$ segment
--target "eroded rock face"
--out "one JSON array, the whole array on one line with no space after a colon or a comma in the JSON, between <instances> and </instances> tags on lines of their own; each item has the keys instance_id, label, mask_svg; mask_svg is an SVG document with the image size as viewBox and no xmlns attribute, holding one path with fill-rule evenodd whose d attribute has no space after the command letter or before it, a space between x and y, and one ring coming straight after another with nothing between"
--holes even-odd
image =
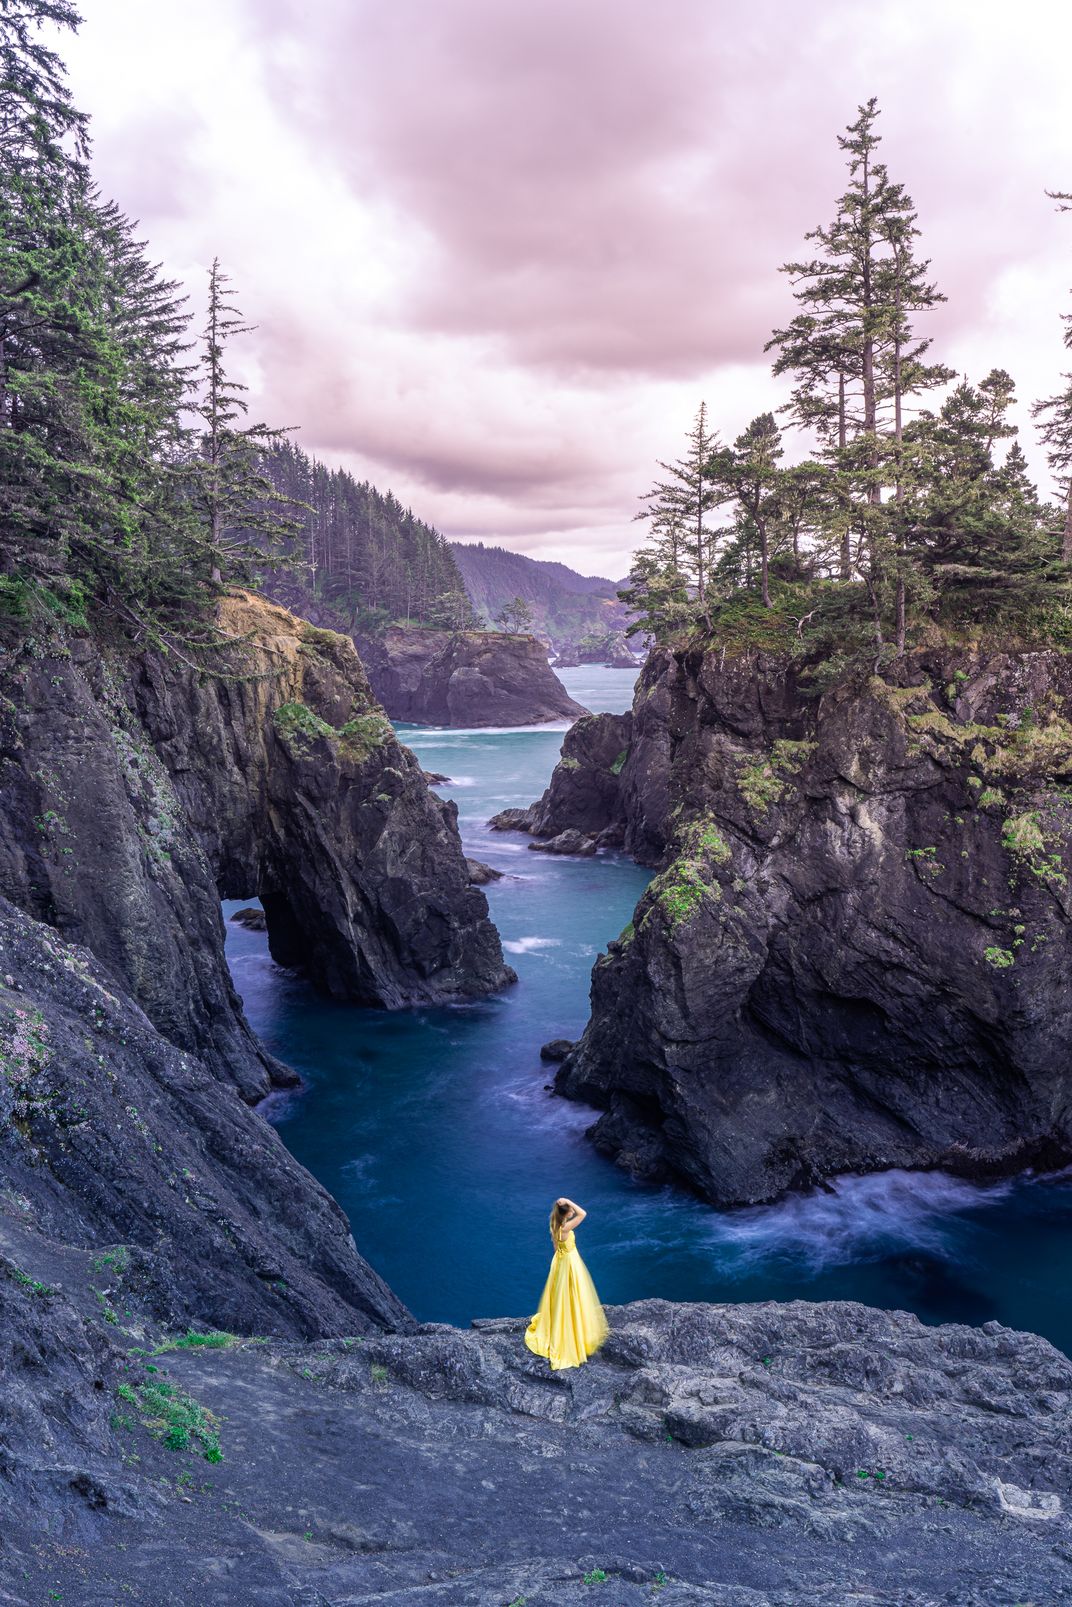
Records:
<instances>
[{"instance_id":1,"label":"eroded rock face","mask_svg":"<svg viewBox=\"0 0 1072 1607\"><path fill-rule=\"evenodd\" d=\"M224 626L249 641L240 651L241 677L210 682L163 670L158 660L143 660L132 693L145 729L172 776L184 809L206 849L223 896L259 895L266 914L271 952L281 964L302 964L315 984L336 997L387 1007L480 996L512 981L482 893L471 885L456 826L457 806L430 793L419 763L397 739L373 696L351 639L309 626L261 598L243 595L225 601Z\"/></svg>"},{"instance_id":2,"label":"eroded rock face","mask_svg":"<svg viewBox=\"0 0 1072 1607\"><path fill-rule=\"evenodd\" d=\"M379 637L358 640L374 692L392 719L411 723L459 727L524 725L574 719L588 712L570 697L547 662L545 649L535 637L495 632L456 632L432 630L406 630L395 626Z\"/></svg>"},{"instance_id":3,"label":"eroded rock face","mask_svg":"<svg viewBox=\"0 0 1072 1607\"><path fill-rule=\"evenodd\" d=\"M413 756L399 745L371 694L350 640L306 626L265 600L242 594L223 601L220 622L237 638L234 654L212 678L154 653L109 652L90 638L12 651L0 672L0 893L68 938L85 945L171 1042L200 1056L248 1099L260 1098L283 1074L249 1034L224 963L219 897L262 895L273 952L283 963L303 963L314 983L337 996L386 1007L484 994L510 979L483 895L470 886L451 805L430 795Z\"/></svg>"},{"instance_id":4,"label":"eroded rock face","mask_svg":"<svg viewBox=\"0 0 1072 1607\"><path fill-rule=\"evenodd\" d=\"M528 808L510 808L500 812L489 823L494 829L524 831L537 838L553 840L569 835L580 847L559 847L555 852L592 852L596 846L620 846L624 839L621 778L629 753L633 715L627 714L590 715L576 721L564 737L560 758L544 795Z\"/></svg>"},{"instance_id":5,"label":"eroded rock face","mask_svg":"<svg viewBox=\"0 0 1072 1607\"><path fill-rule=\"evenodd\" d=\"M60 1244L82 1246L101 1260L99 1284L114 1291L102 1308L110 1325L122 1328L127 1307L172 1327L195 1325L299 1337L406 1323L407 1310L358 1254L342 1209L290 1155L269 1123L245 1104L201 1059L163 1037L94 956L0 898L0 1251L14 1252L7 1237L22 1224ZM33 1280L52 1285L51 1269L35 1270Z\"/></svg>"},{"instance_id":6,"label":"eroded rock face","mask_svg":"<svg viewBox=\"0 0 1072 1607\"><path fill-rule=\"evenodd\" d=\"M977 1175L1064 1162L1072 1155L1072 1091L1065 1049L1072 1024L1072 952L1069 941L1072 807L1072 661L1060 654L916 653L887 680L840 685L820 696L789 666L762 658L654 654L636 693L626 758L616 779L601 765L597 795L584 766L560 766L539 810L540 832L561 832L582 812L588 829L622 842L643 862L663 866L624 935L595 966L590 1025L555 1080L558 1090L604 1107L591 1137L638 1175L679 1178L716 1203L756 1201L836 1172L939 1165ZM601 753L621 740L608 723Z\"/></svg>"}]
</instances>

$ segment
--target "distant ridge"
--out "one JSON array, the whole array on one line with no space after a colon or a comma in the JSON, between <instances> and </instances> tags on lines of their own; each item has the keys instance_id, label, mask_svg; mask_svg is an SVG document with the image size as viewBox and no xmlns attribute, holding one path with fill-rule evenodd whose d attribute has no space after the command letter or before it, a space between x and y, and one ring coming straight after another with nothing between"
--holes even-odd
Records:
<instances>
[{"instance_id":1,"label":"distant ridge","mask_svg":"<svg viewBox=\"0 0 1072 1607\"><path fill-rule=\"evenodd\" d=\"M536 559L498 546L451 541L451 552L475 611L490 620L505 603L518 595L531 605L538 627L554 639L577 639L592 631L620 630L629 616L615 596L620 583L599 576L584 576L560 562Z\"/></svg>"}]
</instances>

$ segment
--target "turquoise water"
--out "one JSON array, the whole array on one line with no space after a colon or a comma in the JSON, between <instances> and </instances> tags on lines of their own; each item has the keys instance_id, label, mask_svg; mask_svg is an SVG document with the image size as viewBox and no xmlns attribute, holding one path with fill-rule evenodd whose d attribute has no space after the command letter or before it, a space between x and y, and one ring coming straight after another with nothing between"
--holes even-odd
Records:
<instances>
[{"instance_id":1,"label":"turquoise water","mask_svg":"<svg viewBox=\"0 0 1072 1607\"><path fill-rule=\"evenodd\" d=\"M567 861L529 852L524 836L488 832L486 819L504 806L529 803L543 790L557 757L564 728L462 732L399 728L425 767L452 777L439 791L457 801L465 850L506 873L486 894L519 983L500 997L470 1005L396 1013L362 1011L326 1001L268 958L265 938L228 922L228 955L250 1022L273 1052L302 1072L307 1088L277 1104L271 1115L288 1147L342 1203L363 1253L419 1318L467 1324L473 1316L528 1315L535 1307L549 1261L547 1215L554 1196L565 1192L590 1211L578 1243L606 1303L657 1295L682 1300L846 1298L913 1310L926 1320L998 1321L1040 1331L1072 1354L1072 1311L1063 1286L1072 1216L1072 1175L981 1187L932 1173L840 1179L834 1188L755 1209L721 1213L671 1188L634 1183L582 1137L595 1113L550 1095L538 1048L551 1037L575 1037L585 1024L590 971L598 953L627 923L649 875L617 854ZM572 695L593 710L623 710L631 700L632 672L586 667L561 673Z\"/></svg>"}]
</instances>

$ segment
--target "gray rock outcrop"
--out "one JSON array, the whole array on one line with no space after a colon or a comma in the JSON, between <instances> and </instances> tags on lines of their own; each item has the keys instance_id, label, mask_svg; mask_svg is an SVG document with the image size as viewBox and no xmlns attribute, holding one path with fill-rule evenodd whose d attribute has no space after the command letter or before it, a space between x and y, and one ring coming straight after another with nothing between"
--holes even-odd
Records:
<instances>
[{"instance_id":1,"label":"gray rock outcrop","mask_svg":"<svg viewBox=\"0 0 1072 1607\"><path fill-rule=\"evenodd\" d=\"M840 679L822 693L795 662L700 651L654 654L639 685L631 716L603 716L571 733L551 786L523 823L543 837L578 827L660 869L629 926L594 967L590 1025L556 1077L557 1090L604 1108L590 1136L638 1175L677 1179L719 1204L758 1201L837 1172L939 1166L978 1176L1065 1163L1072 1155L1072 1085L1064 1046L1072 1029L1072 851L1072 659L1055 651L1011 654L943 648L913 653L880 678Z\"/></svg>"},{"instance_id":2,"label":"gray rock outcrop","mask_svg":"<svg viewBox=\"0 0 1072 1607\"><path fill-rule=\"evenodd\" d=\"M547 662L545 647L533 636L499 632L453 631L392 627L380 636L359 638L359 648L376 696L393 719L410 723L457 727L526 725L574 719L588 712L569 695Z\"/></svg>"},{"instance_id":3,"label":"gray rock outcrop","mask_svg":"<svg viewBox=\"0 0 1072 1607\"><path fill-rule=\"evenodd\" d=\"M582 1607L598 1589L616 1607L718 1607L998 1607L1070 1600L1072 1364L1042 1340L1003 1328L926 1327L913 1317L843 1302L713 1306L647 1300L608 1310L612 1331L602 1351L582 1369L555 1373L523 1347L524 1317L307 1342L172 1344L148 1357L127 1350L132 1330L150 1347L157 1337L115 1274L20 1227L5 1239L0 1267L0 1355L8 1382L0 1402L4 1554L16 1601L67 1600L227 1603L271 1607L290 1602L446 1607ZM186 1448L168 1449L154 1403L162 1384L223 1458L212 1467L195 1430ZM123 1331L96 1318L101 1293L124 1302ZM47 1294L17 1281L48 1276Z\"/></svg>"},{"instance_id":4,"label":"gray rock outcrop","mask_svg":"<svg viewBox=\"0 0 1072 1607\"><path fill-rule=\"evenodd\" d=\"M221 604L221 626L236 638L235 649L210 676L154 652L111 651L86 635L14 649L0 660L0 894L90 951L171 1042L202 1057L248 1098L262 1097L279 1071L248 1032L225 965L219 897L261 897L273 955L284 964L302 964L315 985L339 997L386 1007L487 994L511 979L483 894L470 885L452 805L430 795L413 754L401 746L373 698L350 640L311 628L263 599L239 593Z\"/></svg>"}]
</instances>

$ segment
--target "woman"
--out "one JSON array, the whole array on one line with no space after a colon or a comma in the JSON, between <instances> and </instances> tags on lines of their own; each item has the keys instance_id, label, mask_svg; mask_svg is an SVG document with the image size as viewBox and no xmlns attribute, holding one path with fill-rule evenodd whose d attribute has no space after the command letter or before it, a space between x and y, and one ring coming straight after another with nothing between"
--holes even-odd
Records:
<instances>
[{"instance_id":1,"label":"woman","mask_svg":"<svg viewBox=\"0 0 1072 1607\"><path fill-rule=\"evenodd\" d=\"M600 1346L610 1331L592 1279L575 1246L574 1228L585 1219L586 1211L567 1198L561 1196L555 1203L550 1216L550 1227L555 1249L537 1313L532 1317L525 1334L525 1343L532 1352L547 1358L554 1370L582 1365Z\"/></svg>"}]
</instances>

